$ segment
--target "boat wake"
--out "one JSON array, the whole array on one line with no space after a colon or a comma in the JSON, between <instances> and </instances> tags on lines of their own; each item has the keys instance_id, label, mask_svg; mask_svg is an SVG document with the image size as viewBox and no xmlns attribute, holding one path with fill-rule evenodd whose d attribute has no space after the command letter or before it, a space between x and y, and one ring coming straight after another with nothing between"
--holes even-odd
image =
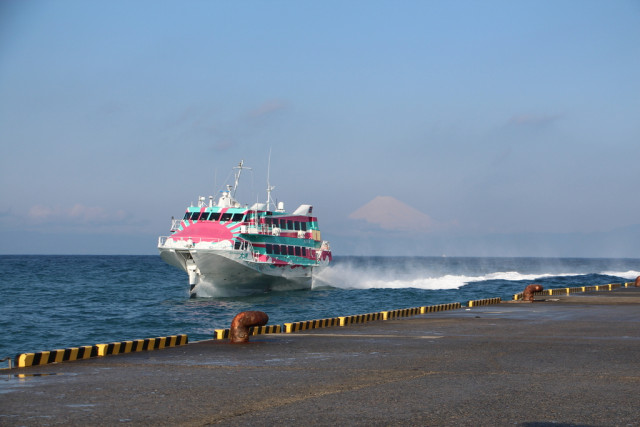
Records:
<instances>
[{"instance_id":1,"label":"boat wake","mask_svg":"<svg viewBox=\"0 0 640 427\"><path fill-rule=\"evenodd\" d=\"M342 266L331 266L316 276L318 282L314 285L322 284L345 289L395 289L412 288L432 290L458 289L470 283L491 280L520 281L534 280L558 275L523 274L516 272L498 272L477 276L447 274L439 276L427 274L423 272L405 273L402 278L395 274L381 274L377 272L369 272Z\"/></svg>"},{"instance_id":2,"label":"boat wake","mask_svg":"<svg viewBox=\"0 0 640 427\"><path fill-rule=\"evenodd\" d=\"M346 263L344 264L335 264L322 271L314 277L314 287L327 286L344 289L400 289L411 288L429 290L438 290L459 289L471 283L490 281L525 282L542 281L549 278L584 277L584 273L575 272L561 273L522 273L515 271L502 271L473 274L437 273L426 271L422 268L400 270L396 269L372 268L368 266L362 266ZM625 272L607 271L594 274L632 280L639 276L640 272L630 270Z\"/></svg>"}]
</instances>

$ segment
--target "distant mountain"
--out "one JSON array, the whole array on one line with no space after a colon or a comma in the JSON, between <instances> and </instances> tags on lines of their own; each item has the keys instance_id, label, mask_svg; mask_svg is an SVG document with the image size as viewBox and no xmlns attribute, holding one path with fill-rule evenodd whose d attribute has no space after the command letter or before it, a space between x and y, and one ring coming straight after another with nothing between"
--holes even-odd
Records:
<instances>
[{"instance_id":1,"label":"distant mountain","mask_svg":"<svg viewBox=\"0 0 640 427\"><path fill-rule=\"evenodd\" d=\"M385 230L424 232L431 231L436 228L436 223L432 218L420 211L390 196L378 196L349 215L349 219L354 219L363 220L370 224L374 224Z\"/></svg>"}]
</instances>

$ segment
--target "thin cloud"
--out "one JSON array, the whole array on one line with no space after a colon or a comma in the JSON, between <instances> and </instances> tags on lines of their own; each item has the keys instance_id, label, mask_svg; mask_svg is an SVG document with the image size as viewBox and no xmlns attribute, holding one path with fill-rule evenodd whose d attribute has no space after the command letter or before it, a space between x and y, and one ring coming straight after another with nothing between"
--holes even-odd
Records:
<instances>
[{"instance_id":1,"label":"thin cloud","mask_svg":"<svg viewBox=\"0 0 640 427\"><path fill-rule=\"evenodd\" d=\"M236 144L232 141L228 139L222 139L217 141L213 144L213 146L214 150L218 152L226 151L227 150L231 148Z\"/></svg>"},{"instance_id":2,"label":"thin cloud","mask_svg":"<svg viewBox=\"0 0 640 427\"><path fill-rule=\"evenodd\" d=\"M272 115L277 112L284 110L288 108L288 104L286 101L274 99L275 100L269 100L265 102L257 108L250 111L248 116L253 119L257 119Z\"/></svg>"},{"instance_id":3,"label":"thin cloud","mask_svg":"<svg viewBox=\"0 0 640 427\"><path fill-rule=\"evenodd\" d=\"M31 207L28 212L27 216L31 223L40 225L47 224L54 224L61 225L70 224L93 225L111 225L123 222L128 216L124 210L109 211L101 207L86 206L82 204L76 204L70 208L66 208L37 205Z\"/></svg>"},{"instance_id":4,"label":"thin cloud","mask_svg":"<svg viewBox=\"0 0 640 427\"><path fill-rule=\"evenodd\" d=\"M227 119L215 114L211 108L202 108L195 106L189 106L177 114L171 119L167 121L166 130L172 135L171 139L183 143L196 144L209 147L217 152L224 151L236 145L236 136L238 133L237 119Z\"/></svg>"},{"instance_id":5,"label":"thin cloud","mask_svg":"<svg viewBox=\"0 0 640 427\"><path fill-rule=\"evenodd\" d=\"M554 123L563 118L561 114L550 115L521 114L512 116L507 122L507 126L528 126L533 127L546 126Z\"/></svg>"},{"instance_id":6,"label":"thin cloud","mask_svg":"<svg viewBox=\"0 0 640 427\"><path fill-rule=\"evenodd\" d=\"M174 138L181 142L190 141L207 145L217 152L225 151L240 144L236 141L248 141L256 131L269 123L278 113L286 110L289 105L285 100L273 99L264 102L256 107L246 110L230 117L214 114L213 109L194 106L187 107L167 122L167 130L174 134Z\"/></svg>"}]
</instances>

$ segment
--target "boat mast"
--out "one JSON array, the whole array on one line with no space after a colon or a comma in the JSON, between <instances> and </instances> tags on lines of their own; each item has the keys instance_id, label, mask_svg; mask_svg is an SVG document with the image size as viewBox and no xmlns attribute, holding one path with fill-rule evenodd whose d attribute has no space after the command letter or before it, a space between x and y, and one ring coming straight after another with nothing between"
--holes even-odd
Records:
<instances>
[{"instance_id":1,"label":"boat mast","mask_svg":"<svg viewBox=\"0 0 640 427\"><path fill-rule=\"evenodd\" d=\"M233 168L238 170L235 175L235 180L232 192L232 197L235 198L235 194L239 183L239 179L243 169L246 169L251 170L251 168L249 167L245 167L243 166L244 162L242 159L237 166Z\"/></svg>"},{"instance_id":2,"label":"boat mast","mask_svg":"<svg viewBox=\"0 0 640 427\"><path fill-rule=\"evenodd\" d=\"M272 203L273 203L271 199L271 191L276 188L275 187L270 185L270 166L271 152L271 148L270 148L268 160L267 182L267 200L266 204L267 210L269 210Z\"/></svg>"}]
</instances>

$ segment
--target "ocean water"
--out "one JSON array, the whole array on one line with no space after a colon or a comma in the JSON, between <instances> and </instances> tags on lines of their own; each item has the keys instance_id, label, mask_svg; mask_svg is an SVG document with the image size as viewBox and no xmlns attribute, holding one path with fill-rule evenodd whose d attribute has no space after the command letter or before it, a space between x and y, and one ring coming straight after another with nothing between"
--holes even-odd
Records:
<instances>
[{"instance_id":1,"label":"ocean water","mask_svg":"<svg viewBox=\"0 0 640 427\"><path fill-rule=\"evenodd\" d=\"M276 324L413 307L496 297L510 299L530 283L542 284L546 289L628 282L640 275L640 259L496 258L420 257L336 257L332 265L316 277L313 290L267 293L239 298L189 298L187 274L168 265L157 256L0 256L0 359L22 353L185 333L191 341L211 339L215 329L228 328L233 317L244 310L262 310L270 316L270 324Z\"/></svg>"}]
</instances>

